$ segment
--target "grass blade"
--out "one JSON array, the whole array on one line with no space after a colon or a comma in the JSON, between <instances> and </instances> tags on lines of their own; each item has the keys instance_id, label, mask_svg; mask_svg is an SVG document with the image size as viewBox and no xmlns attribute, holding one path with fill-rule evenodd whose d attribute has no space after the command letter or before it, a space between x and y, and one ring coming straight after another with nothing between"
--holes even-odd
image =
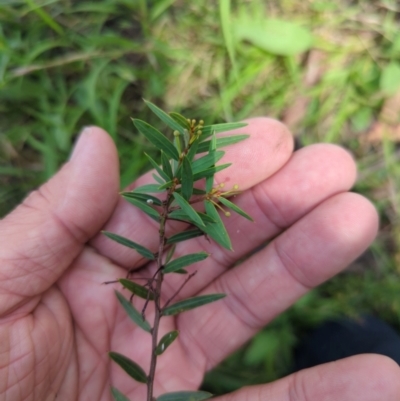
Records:
<instances>
[{"instance_id":1,"label":"grass blade","mask_svg":"<svg viewBox=\"0 0 400 401\"><path fill-rule=\"evenodd\" d=\"M178 336L180 331L176 330L171 332L170 332L163 336L159 342L157 346L155 351L156 355L161 355L173 342Z\"/></svg>"},{"instance_id":2,"label":"grass blade","mask_svg":"<svg viewBox=\"0 0 400 401\"><path fill-rule=\"evenodd\" d=\"M116 290L115 289L115 293L118 299L118 300L125 310L128 315L134 323L135 323L144 330L150 333L151 331L151 327L149 323L145 320L143 320L143 316L141 314L121 293Z\"/></svg>"},{"instance_id":3,"label":"grass blade","mask_svg":"<svg viewBox=\"0 0 400 401\"><path fill-rule=\"evenodd\" d=\"M123 355L115 352L109 352L110 358L115 362L130 376L137 381L141 383L147 383L147 377L143 369L136 363L130 359Z\"/></svg>"},{"instance_id":4,"label":"grass blade","mask_svg":"<svg viewBox=\"0 0 400 401\"><path fill-rule=\"evenodd\" d=\"M206 259L210 255L206 252L200 252L192 254L186 255L185 255L174 260L170 262L164 267L163 272L166 273L171 273L190 265Z\"/></svg>"},{"instance_id":5,"label":"grass blade","mask_svg":"<svg viewBox=\"0 0 400 401\"><path fill-rule=\"evenodd\" d=\"M135 126L154 146L161 151L164 151L167 156L175 160L179 160L179 155L177 150L171 142L159 131L155 128L143 121L138 119L132 119Z\"/></svg>"},{"instance_id":6,"label":"grass blade","mask_svg":"<svg viewBox=\"0 0 400 401\"><path fill-rule=\"evenodd\" d=\"M153 252L143 246L132 241L126 238L110 232L104 231L102 231L103 234L107 236L107 237L120 244L135 250L140 254L146 258L151 260L155 260L155 256Z\"/></svg>"},{"instance_id":7,"label":"grass blade","mask_svg":"<svg viewBox=\"0 0 400 401\"><path fill-rule=\"evenodd\" d=\"M185 299L165 308L162 312L163 315L168 316L175 315L210 303L214 302L223 298L227 295L225 294L211 294L207 295L199 296L196 297Z\"/></svg>"}]
</instances>

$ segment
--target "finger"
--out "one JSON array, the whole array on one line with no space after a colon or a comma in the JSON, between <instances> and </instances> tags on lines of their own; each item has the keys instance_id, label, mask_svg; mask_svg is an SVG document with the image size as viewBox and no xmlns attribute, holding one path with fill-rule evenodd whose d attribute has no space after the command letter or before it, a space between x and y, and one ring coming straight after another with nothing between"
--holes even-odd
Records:
<instances>
[{"instance_id":1,"label":"finger","mask_svg":"<svg viewBox=\"0 0 400 401\"><path fill-rule=\"evenodd\" d=\"M244 388L232 393L215 399L215 401L240 401L244 400L259 401L269 400L274 401L379 401L396 401L400 399L400 368L394 361L384 356L372 355L360 355L304 370L267 385L261 385Z\"/></svg>"},{"instance_id":2,"label":"finger","mask_svg":"<svg viewBox=\"0 0 400 401\"><path fill-rule=\"evenodd\" d=\"M218 173L216 177L216 183L224 182L227 188L237 183L242 191L251 187L278 171L287 161L291 154L293 146L293 140L288 130L280 123L275 120L264 118L249 119L245 132L250 134L250 138L243 142L226 147L226 155L221 159L220 164L227 163L234 163L231 167ZM125 201L121 199L115 212L104 229L121 235L139 243L152 250L156 251L158 247L158 234L159 226L145 214ZM143 263L143 258L135 252L111 241L100 234L90 243L93 247L119 265L131 268ZM153 181L151 174L147 174L136 181L132 188ZM171 229L167 232L168 236L182 224L177 225L173 223L169 225ZM230 134L236 134L233 130Z\"/></svg>"},{"instance_id":3,"label":"finger","mask_svg":"<svg viewBox=\"0 0 400 401\"><path fill-rule=\"evenodd\" d=\"M0 222L0 316L10 312L28 300L42 293L52 285L80 252L84 243L99 230L111 214L118 198L118 163L116 149L108 134L99 128L92 127L87 129L82 133L71 158L57 174L39 189L31 193L20 206Z\"/></svg>"},{"instance_id":4,"label":"finger","mask_svg":"<svg viewBox=\"0 0 400 401\"><path fill-rule=\"evenodd\" d=\"M355 163L347 151L337 146L324 144L319 144L304 148L294 153L289 161L274 175L232 200L244 210L251 214L255 222L249 221L234 213L228 218L223 218L232 241L234 252L226 250L218 245L203 238L178 244L175 253L175 257L204 250L210 254L209 258L199 264L189 267L189 272L198 271L195 279L180 292L179 296L184 298L197 293L237 261L248 255L251 251L277 235L305 215L316 206L333 195L349 190L355 181L356 175ZM162 290L167 299L174 293L182 278L175 275L168 275Z\"/></svg>"},{"instance_id":5,"label":"finger","mask_svg":"<svg viewBox=\"0 0 400 401\"><path fill-rule=\"evenodd\" d=\"M378 223L375 208L364 198L354 193L345 193L333 196L318 206L274 240L266 247L235 268L227 271L205 289L204 293L226 293L227 297L207 308L196 309L190 313L180 315L178 319L178 327L185 334L182 338L194 353L193 358L205 358L209 369L241 345L266 324L291 305L311 288L315 287L339 272L364 251L376 235Z\"/></svg>"}]
</instances>

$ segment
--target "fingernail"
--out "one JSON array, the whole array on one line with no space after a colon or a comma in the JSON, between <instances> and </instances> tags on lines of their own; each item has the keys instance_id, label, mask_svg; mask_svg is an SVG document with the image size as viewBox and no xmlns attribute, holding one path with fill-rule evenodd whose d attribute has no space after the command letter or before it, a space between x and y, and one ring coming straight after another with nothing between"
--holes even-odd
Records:
<instances>
[{"instance_id":1,"label":"fingernail","mask_svg":"<svg viewBox=\"0 0 400 401\"><path fill-rule=\"evenodd\" d=\"M69 160L72 161L78 157L79 157L80 153L82 153L87 145L88 139L90 135L91 131L91 127L84 127L80 134L79 134L73 147L72 153L71 154Z\"/></svg>"}]
</instances>

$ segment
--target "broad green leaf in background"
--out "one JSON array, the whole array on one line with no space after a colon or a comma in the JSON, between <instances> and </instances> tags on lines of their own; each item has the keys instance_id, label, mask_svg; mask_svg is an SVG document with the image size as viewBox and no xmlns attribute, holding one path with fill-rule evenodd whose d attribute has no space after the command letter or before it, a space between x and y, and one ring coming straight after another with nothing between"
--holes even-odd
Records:
<instances>
[{"instance_id":1,"label":"broad green leaf in background","mask_svg":"<svg viewBox=\"0 0 400 401\"><path fill-rule=\"evenodd\" d=\"M107 236L107 237L120 244L130 248L134 249L140 254L146 258L151 260L155 260L155 256L153 252L139 244L136 243L126 238L110 232L104 231L102 231L103 234Z\"/></svg>"},{"instance_id":2,"label":"broad green leaf in background","mask_svg":"<svg viewBox=\"0 0 400 401\"><path fill-rule=\"evenodd\" d=\"M203 401L208 399L212 397L213 396L212 394L207 392L201 391L191 392L183 391L181 392L167 393L158 397L155 401Z\"/></svg>"},{"instance_id":3,"label":"broad green leaf in background","mask_svg":"<svg viewBox=\"0 0 400 401\"><path fill-rule=\"evenodd\" d=\"M251 221L255 221L250 216L235 204L228 200L229 199L223 198L222 196L218 198L219 201L226 206L240 215L247 219Z\"/></svg>"},{"instance_id":4,"label":"broad green leaf in background","mask_svg":"<svg viewBox=\"0 0 400 401\"><path fill-rule=\"evenodd\" d=\"M154 296L147 288L140 285L128 279L120 279L118 280L123 286L123 287L127 289L134 294L144 299L154 300Z\"/></svg>"},{"instance_id":5,"label":"broad green leaf in background","mask_svg":"<svg viewBox=\"0 0 400 401\"><path fill-rule=\"evenodd\" d=\"M206 227L204 230L206 234L219 244L228 250L232 250L232 245L229 236L223 223L220 216L215 207L211 202L205 201L205 207L206 213L216 222L212 223L206 223Z\"/></svg>"},{"instance_id":6,"label":"broad green leaf in background","mask_svg":"<svg viewBox=\"0 0 400 401\"><path fill-rule=\"evenodd\" d=\"M202 220L199 216L198 214L193 208L181 195L174 191L173 195L175 199L175 200L181 208L183 212L185 212L191 220L193 220L198 226L203 227L205 226Z\"/></svg>"},{"instance_id":7,"label":"broad green leaf in background","mask_svg":"<svg viewBox=\"0 0 400 401\"><path fill-rule=\"evenodd\" d=\"M182 161L182 167L181 188L181 193L184 199L188 201L189 201L192 195L193 189L193 183L194 179L191 164L187 157L185 156Z\"/></svg>"},{"instance_id":8,"label":"broad green leaf in background","mask_svg":"<svg viewBox=\"0 0 400 401\"><path fill-rule=\"evenodd\" d=\"M113 387L112 386L111 391L112 395L115 401L131 401L117 389Z\"/></svg>"},{"instance_id":9,"label":"broad green leaf in background","mask_svg":"<svg viewBox=\"0 0 400 401\"><path fill-rule=\"evenodd\" d=\"M155 351L156 355L161 355L173 342L178 336L180 331L176 330L168 333L162 337L157 346Z\"/></svg>"},{"instance_id":10,"label":"broad green leaf in background","mask_svg":"<svg viewBox=\"0 0 400 401\"><path fill-rule=\"evenodd\" d=\"M393 95L399 90L400 86L400 64L393 61L386 66L383 70L380 79L380 87L381 91L388 95Z\"/></svg>"},{"instance_id":11,"label":"broad green leaf in background","mask_svg":"<svg viewBox=\"0 0 400 401\"><path fill-rule=\"evenodd\" d=\"M109 352L110 358L115 362L129 375L138 382L143 383L147 383L147 377L143 369L136 363L130 359L123 355L115 352Z\"/></svg>"},{"instance_id":12,"label":"broad green leaf in background","mask_svg":"<svg viewBox=\"0 0 400 401\"><path fill-rule=\"evenodd\" d=\"M177 150L171 142L158 130L147 123L141 120L137 119L132 119L135 126L154 146L158 149L164 151L167 156L175 160L179 160L179 155Z\"/></svg>"},{"instance_id":13,"label":"broad green leaf in background","mask_svg":"<svg viewBox=\"0 0 400 401\"><path fill-rule=\"evenodd\" d=\"M186 255L185 255L174 260L170 262L164 267L163 272L165 273L169 273L174 272L183 268L190 265L206 259L209 255L207 252L200 252L192 254Z\"/></svg>"},{"instance_id":14,"label":"broad green leaf in background","mask_svg":"<svg viewBox=\"0 0 400 401\"><path fill-rule=\"evenodd\" d=\"M251 18L249 15L243 14L237 18L233 25L234 29L235 37L237 41L247 41L260 48L270 53L283 56L293 56L304 52L310 49L312 45L313 39L311 32L306 28L299 25L295 22L277 19L257 18Z\"/></svg>"},{"instance_id":15,"label":"broad green leaf in background","mask_svg":"<svg viewBox=\"0 0 400 401\"><path fill-rule=\"evenodd\" d=\"M184 241L204 235L203 231L197 228L189 230L187 230L169 237L166 243L168 244L172 244Z\"/></svg>"},{"instance_id":16,"label":"broad green leaf in background","mask_svg":"<svg viewBox=\"0 0 400 401\"><path fill-rule=\"evenodd\" d=\"M125 310L128 315L134 323L135 323L144 330L150 333L151 331L151 327L149 323L145 320L143 320L143 317L140 312L138 312L134 306L119 292L115 289L115 293L118 299L118 300Z\"/></svg>"},{"instance_id":17,"label":"broad green leaf in background","mask_svg":"<svg viewBox=\"0 0 400 401\"><path fill-rule=\"evenodd\" d=\"M174 315L205 305L219 300L225 297L227 294L211 294L189 298L178 302L172 305L165 308L162 312L163 315L168 316Z\"/></svg>"},{"instance_id":18,"label":"broad green leaf in background","mask_svg":"<svg viewBox=\"0 0 400 401\"><path fill-rule=\"evenodd\" d=\"M226 146L237 143L246 139L250 136L246 134L242 135L236 135L218 138L217 139L216 148L220 148ZM197 153L201 153L206 152L209 150L210 142L208 139L207 141L201 142L198 147L197 149Z\"/></svg>"},{"instance_id":19,"label":"broad green leaf in background","mask_svg":"<svg viewBox=\"0 0 400 401\"><path fill-rule=\"evenodd\" d=\"M177 131L184 135L184 128L169 115L152 103L148 101L144 100L144 101L149 108L153 111L153 113L157 115L160 119L162 121L168 126L172 129Z\"/></svg>"}]
</instances>

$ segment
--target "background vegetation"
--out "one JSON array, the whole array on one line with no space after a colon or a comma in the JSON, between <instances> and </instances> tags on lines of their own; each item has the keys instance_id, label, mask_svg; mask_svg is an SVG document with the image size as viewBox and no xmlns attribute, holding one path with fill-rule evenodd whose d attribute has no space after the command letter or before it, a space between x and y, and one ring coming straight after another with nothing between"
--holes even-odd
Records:
<instances>
[{"instance_id":1,"label":"background vegetation","mask_svg":"<svg viewBox=\"0 0 400 401\"><path fill-rule=\"evenodd\" d=\"M381 216L381 232L370 251L340 276L306 296L206 378L205 387L215 392L231 391L241 385L272 380L289 372L293 349L306 330L324 320L342 313L352 315L367 312L379 315L400 329L400 255L399 192L400 172L398 142L400 138L400 9L397 0L274 0L222 1L141 0L0 0L0 216L12 209L28 192L50 177L67 158L77 133L87 124L96 124L106 129L117 143L122 160L122 187L146 168L142 151L147 147L135 133L130 117L153 120L141 99L145 98L157 103L160 107L212 122L235 121L254 115L270 115L286 122L303 145L323 141L341 144L353 152L359 165L360 173L355 189L373 200Z\"/></svg>"}]
</instances>

